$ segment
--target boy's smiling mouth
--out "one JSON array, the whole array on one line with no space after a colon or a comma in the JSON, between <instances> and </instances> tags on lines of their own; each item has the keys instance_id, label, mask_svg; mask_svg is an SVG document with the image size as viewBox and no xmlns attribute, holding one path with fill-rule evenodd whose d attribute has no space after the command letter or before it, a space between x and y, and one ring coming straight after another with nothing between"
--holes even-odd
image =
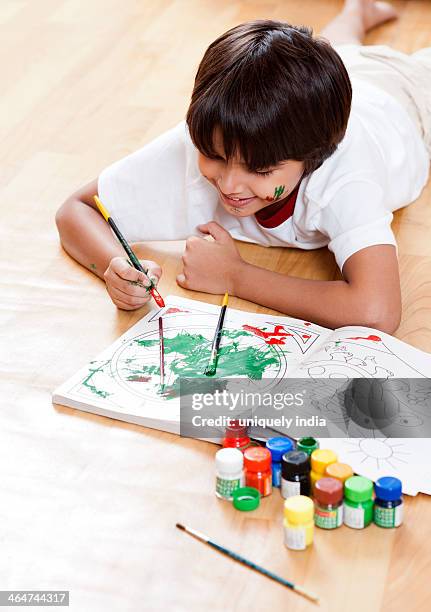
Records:
<instances>
[{"instance_id":1,"label":"boy's smiling mouth","mask_svg":"<svg viewBox=\"0 0 431 612\"><path fill-rule=\"evenodd\" d=\"M222 198L225 203L230 206L234 208L241 208L247 205L256 199L256 196L251 197L247 198L233 198L226 196L223 192L219 191Z\"/></svg>"}]
</instances>

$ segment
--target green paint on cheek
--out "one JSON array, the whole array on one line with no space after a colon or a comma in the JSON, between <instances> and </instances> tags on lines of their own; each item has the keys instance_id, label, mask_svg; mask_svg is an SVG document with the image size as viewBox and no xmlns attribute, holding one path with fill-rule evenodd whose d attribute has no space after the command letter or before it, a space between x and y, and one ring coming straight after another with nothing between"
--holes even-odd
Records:
<instances>
[{"instance_id":1,"label":"green paint on cheek","mask_svg":"<svg viewBox=\"0 0 431 612\"><path fill-rule=\"evenodd\" d=\"M275 188L274 195L274 199L277 199L281 197L285 190L285 186L283 185Z\"/></svg>"},{"instance_id":2,"label":"green paint on cheek","mask_svg":"<svg viewBox=\"0 0 431 612\"><path fill-rule=\"evenodd\" d=\"M97 268L95 264L93 263L91 263L90 266L91 269L95 271L97 270Z\"/></svg>"},{"instance_id":3,"label":"green paint on cheek","mask_svg":"<svg viewBox=\"0 0 431 612\"><path fill-rule=\"evenodd\" d=\"M268 196L264 199L269 202L273 202L279 199L284 192L285 190L285 185L280 185L282 186L277 186L274 190L274 195L272 196Z\"/></svg>"}]
</instances>

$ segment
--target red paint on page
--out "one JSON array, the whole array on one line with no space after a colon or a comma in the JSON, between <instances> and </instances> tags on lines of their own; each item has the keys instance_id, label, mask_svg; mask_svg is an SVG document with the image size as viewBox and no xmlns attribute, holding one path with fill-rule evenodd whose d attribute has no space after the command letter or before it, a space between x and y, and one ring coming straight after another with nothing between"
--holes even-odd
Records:
<instances>
[{"instance_id":1,"label":"red paint on page","mask_svg":"<svg viewBox=\"0 0 431 612\"><path fill-rule=\"evenodd\" d=\"M376 342L380 342L381 340L382 339L378 336L374 335L370 335L367 337L350 337L346 339L359 340L368 340Z\"/></svg>"},{"instance_id":2,"label":"red paint on page","mask_svg":"<svg viewBox=\"0 0 431 612\"><path fill-rule=\"evenodd\" d=\"M173 307L169 307L163 314L164 316L170 314L178 313L180 312L187 313L191 311L189 311L180 309L180 308Z\"/></svg>"},{"instance_id":3,"label":"red paint on page","mask_svg":"<svg viewBox=\"0 0 431 612\"><path fill-rule=\"evenodd\" d=\"M283 326L279 325L276 325L273 332L269 332L249 325L243 325L242 327L245 331L249 331L259 337L263 338L267 344L275 345L276 344L284 345L285 343L283 339L288 336L292 336L292 334L284 330Z\"/></svg>"}]
</instances>

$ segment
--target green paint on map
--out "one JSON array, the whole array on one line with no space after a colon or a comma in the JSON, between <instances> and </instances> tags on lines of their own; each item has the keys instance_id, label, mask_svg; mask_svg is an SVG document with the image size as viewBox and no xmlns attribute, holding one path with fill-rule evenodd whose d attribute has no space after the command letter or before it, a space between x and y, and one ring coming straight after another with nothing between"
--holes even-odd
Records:
<instances>
[{"instance_id":1,"label":"green paint on map","mask_svg":"<svg viewBox=\"0 0 431 612\"><path fill-rule=\"evenodd\" d=\"M89 372L88 377L83 380L82 385L88 388L91 392L100 397L105 398L107 397L112 394L102 389L98 389L94 384L90 383L91 380L96 373L103 371L104 367L109 363L109 359L99 367L89 367ZM97 362L90 362L90 365Z\"/></svg>"},{"instance_id":2,"label":"green paint on map","mask_svg":"<svg viewBox=\"0 0 431 612\"><path fill-rule=\"evenodd\" d=\"M228 376L247 376L252 379L260 380L268 367L279 364L275 349L269 345L255 346L242 346L235 339L242 337L252 337L249 333L243 330L223 330L223 338L232 341L219 349L217 368L217 378L222 378ZM211 348L211 341L200 334L193 334L184 331L171 338L165 336L164 343L165 358L169 363L169 372L176 377L172 385L166 385L169 396L174 396L173 390L179 393L179 377L203 377L210 358ZM144 365L141 370L133 372L133 376L141 376L159 372L157 367ZM140 346L149 348L158 346L159 339L146 340L136 339L135 343ZM175 356L169 360L169 355Z\"/></svg>"}]
</instances>

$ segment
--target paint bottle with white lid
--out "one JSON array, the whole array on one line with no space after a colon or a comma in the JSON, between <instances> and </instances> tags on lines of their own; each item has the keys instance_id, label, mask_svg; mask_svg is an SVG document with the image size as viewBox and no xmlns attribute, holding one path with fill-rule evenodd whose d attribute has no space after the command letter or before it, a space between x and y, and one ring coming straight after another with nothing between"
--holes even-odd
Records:
<instances>
[{"instance_id":1,"label":"paint bottle with white lid","mask_svg":"<svg viewBox=\"0 0 431 612\"><path fill-rule=\"evenodd\" d=\"M217 497L228 500L232 500L232 491L238 488L243 487L245 483L244 472L244 457L242 452L235 448L223 448L216 453L216 493Z\"/></svg>"}]
</instances>

